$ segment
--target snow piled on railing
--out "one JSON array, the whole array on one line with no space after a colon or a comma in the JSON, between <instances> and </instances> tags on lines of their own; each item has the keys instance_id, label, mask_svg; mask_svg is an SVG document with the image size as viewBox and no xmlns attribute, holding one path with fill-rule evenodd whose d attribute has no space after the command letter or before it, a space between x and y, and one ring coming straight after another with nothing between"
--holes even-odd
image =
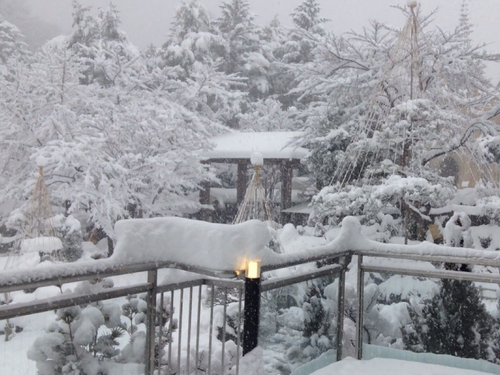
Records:
<instances>
[{"instance_id":1,"label":"snow piled on railing","mask_svg":"<svg viewBox=\"0 0 500 375\"><path fill-rule=\"evenodd\" d=\"M500 265L500 252L487 251L474 249L444 246L425 241L415 245L390 244L382 243L368 239L362 234L361 225L358 219L354 217L348 216L343 219L339 235L333 240L327 244L303 250L303 251L291 254L267 254L261 263L265 266L272 266L306 259L323 255L329 257L336 255L341 255L346 251L360 251L367 256L371 254L378 255L396 256L400 254L405 255L463 258L496 262Z\"/></svg>"},{"instance_id":2,"label":"snow piled on railing","mask_svg":"<svg viewBox=\"0 0 500 375\"><path fill-rule=\"evenodd\" d=\"M138 219L123 220L116 223L115 228L117 243L113 256L109 259L119 264L166 261L222 271L244 269L246 260L259 260L272 250L266 247L271 238L268 228L262 221L252 220L237 225L217 224L180 218L168 217L166 218Z\"/></svg>"},{"instance_id":3,"label":"snow piled on railing","mask_svg":"<svg viewBox=\"0 0 500 375\"><path fill-rule=\"evenodd\" d=\"M40 264L28 272L16 270L0 272L0 286L5 286L59 278L78 277L88 274L109 272L118 269L122 266L156 264L167 262L189 267L190 266L214 272L223 272L243 270L247 260L260 260L273 251L266 247L271 238L267 225L261 221L253 220L238 225L217 224L180 218L169 217L167 218L133 219L118 221L115 225L117 240L113 255L109 259L63 264ZM137 266L137 271L144 270Z\"/></svg>"},{"instance_id":4,"label":"snow piled on railing","mask_svg":"<svg viewBox=\"0 0 500 375\"><path fill-rule=\"evenodd\" d=\"M156 263L159 267L186 268L192 267L217 272L240 271L244 269L246 260L261 260L263 266L279 266L291 262L303 261L318 256L330 257L344 254L348 251L360 251L365 255L395 255L449 257L451 262L455 258L464 258L487 261L500 267L500 252L442 246L427 242L414 245L386 244L367 239L362 233L360 221L353 217L345 217L339 235L328 244L289 254L276 254L266 246L270 240L270 233L265 223L255 220L236 225L218 224L180 218L129 219L117 222L115 226L118 241L113 256L108 259L69 264L39 265L28 272L15 270L0 272L0 287L10 285L106 272L116 270L123 266L134 266L139 273L147 264L150 270Z\"/></svg>"}]
</instances>

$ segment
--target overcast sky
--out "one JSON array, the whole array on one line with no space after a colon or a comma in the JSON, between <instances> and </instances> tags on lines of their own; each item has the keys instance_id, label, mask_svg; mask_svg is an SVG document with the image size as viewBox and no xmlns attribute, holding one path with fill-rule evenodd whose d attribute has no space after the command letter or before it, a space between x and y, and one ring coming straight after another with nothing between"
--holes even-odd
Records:
<instances>
[{"instance_id":1,"label":"overcast sky","mask_svg":"<svg viewBox=\"0 0 500 375\"><path fill-rule=\"evenodd\" d=\"M169 29L169 25L181 0L114 0L122 17L122 27L133 44L143 49L149 44L161 45L166 39ZM373 19L399 26L403 24L404 20L399 11L390 5L406 5L408 0L318 0L322 7L322 16L331 20L327 27L338 34L351 30L359 31ZM489 43L488 49L494 52L500 52L500 0L468 0L471 20L474 25L473 40L478 43ZM26 0L33 14L55 24L65 33L71 32L72 15L71 0ZM303 0L249 0L252 12L256 15L256 23L266 24L277 14L284 25L291 26L290 14ZM435 17L436 24L445 29L451 29L457 24L462 0L419 0L425 13L439 7ZM214 16L218 16L221 0L200 0ZM95 10L99 7L107 8L110 0L79 0L81 4L94 6ZM500 79L500 66L498 74L489 72Z\"/></svg>"}]
</instances>

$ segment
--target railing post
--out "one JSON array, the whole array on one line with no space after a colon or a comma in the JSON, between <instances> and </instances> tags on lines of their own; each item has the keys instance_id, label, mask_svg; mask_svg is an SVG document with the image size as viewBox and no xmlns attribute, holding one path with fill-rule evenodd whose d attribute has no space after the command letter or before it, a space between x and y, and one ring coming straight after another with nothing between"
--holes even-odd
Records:
<instances>
[{"instance_id":1,"label":"railing post","mask_svg":"<svg viewBox=\"0 0 500 375\"><path fill-rule=\"evenodd\" d=\"M152 375L154 371L155 351L154 352L155 344L155 323L156 313L157 291L157 269L148 271L147 282L152 285L147 294L147 311L146 334L145 374Z\"/></svg>"},{"instance_id":2,"label":"railing post","mask_svg":"<svg viewBox=\"0 0 500 375\"><path fill-rule=\"evenodd\" d=\"M339 275L338 292L338 304L337 309L338 313L337 326L337 361L340 361L342 358L342 347L344 323L345 295L345 275L347 264L347 260L346 256L342 256L339 260L339 264L343 267L342 268Z\"/></svg>"},{"instance_id":3,"label":"railing post","mask_svg":"<svg viewBox=\"0 0 500 375\"><path fill-rule=\"evenodd\" d=\"M364 273L362 265L363 261L363 257L360 253L358 256L358 276L357 285L358 303L358 307L356 325L356 359L362 359L363 332L363 321L364 299Z\"/></svg>"},{"instance_id":4,"label":"railing post","mask_svg":"<svg viewBox=\"0 0 500 375\"><path fill-rule=\"evenodd\" d=\"M260 313L260 301L261 287L260 268L256 275L250 275L248 270L245 279L245 290L244 295L245 299L244 310L243 348L243 356L258 346L258 340Z\"/></svg>"}]
</instances>

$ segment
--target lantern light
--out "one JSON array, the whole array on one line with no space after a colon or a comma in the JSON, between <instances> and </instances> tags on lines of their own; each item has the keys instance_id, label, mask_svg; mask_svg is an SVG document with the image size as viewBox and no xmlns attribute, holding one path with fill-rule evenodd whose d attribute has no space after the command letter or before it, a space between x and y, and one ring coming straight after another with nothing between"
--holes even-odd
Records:
<instances>
[{"instance_id":1,"label":"lantern light","mask_svg":"<svg viewBox=\"0 0 500 375\"><path fill-rule=\"evenodd\" d=\"M261 261L248 261L247 265L246 276L247 278L252 279L256 279L260 278L261 270L260 272Z\"/></svg>"}]
</instances>

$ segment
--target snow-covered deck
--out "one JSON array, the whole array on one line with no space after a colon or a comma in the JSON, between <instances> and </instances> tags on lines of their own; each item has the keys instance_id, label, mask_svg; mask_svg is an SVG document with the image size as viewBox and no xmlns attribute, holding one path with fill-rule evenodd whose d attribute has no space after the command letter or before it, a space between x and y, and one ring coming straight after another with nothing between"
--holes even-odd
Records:
<instances>
[{"instance_id":1,"label":"snow-covered deck","mask_svg":"<svg viewBox=\"0 0 500 375\"><path fill-rule=\"evenodd\" d=\"M392 359L380 358L376 358L369 360L356 360L352 358L346 358L341 361L326 367L311 374L312 375L364 375L368 374L373 375L459 375L484 375L484 372L456 368L438 365L421 363Z\"/></svg>"}]
</instances>

